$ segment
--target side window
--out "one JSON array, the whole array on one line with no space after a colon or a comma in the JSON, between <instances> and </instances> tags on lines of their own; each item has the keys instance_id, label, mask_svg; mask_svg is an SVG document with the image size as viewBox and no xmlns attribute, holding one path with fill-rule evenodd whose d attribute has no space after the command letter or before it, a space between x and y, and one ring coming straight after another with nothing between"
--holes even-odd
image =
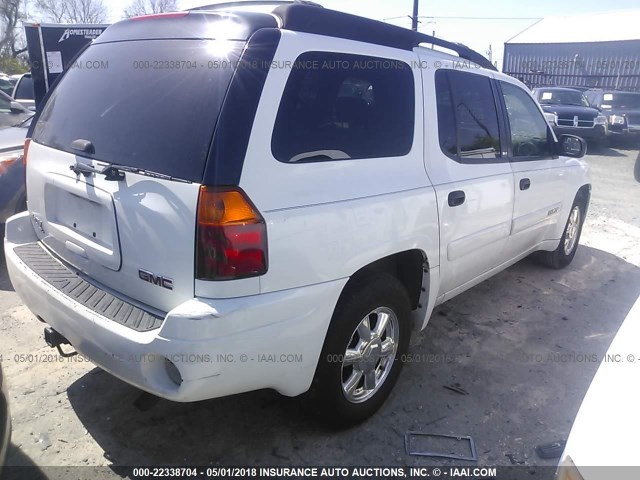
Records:
<instances>
[{"instance_id":1,"label":"side window","mask_svg":"<svg viewBox=\"0 0 640 480\"><path fill-rule=\"evenodd\" d=\"M461 161L472 163L477 160L497 159L501 157L501 148L497 110L490 79L484 76L464 72L440 70L436 74L436 95L438 110L438 120L440 144L444 153Z\"/></svg>"},{"instance_id":2,"label":"side window","mask_svg":"<svg viewBox=\"0 0 640 480\"><path fill-rule=\"evenodd\" d=\"M506 82L501 82L510 127L513 157L548 158L552 157L548 134L548 124L532 98L521 88Z\"/></svg>"},{"instance_id":3,"label":"side window","mask_svg":"<svg viewBox=\"0 0 640 480\"><path fill-rule=\"evenodd\" d=\"M29 99L33 100L34 98L33 82L31 77L23 76L19 81L16 91L15 98L18 99Z\"/></svg>"},{"instance_id":4,"label":"side window","mask_svg":"<svg viewBox=\"0 0 640 480\"><path fill-rule=\"evenodd\" d=\"M10 98L3 96L5 95L0 95L0 111L6 112L10 112L11 101Z\"/></svg>"},{"instance_id":5,"label":"side window","mask_svg":"<svg viewBox=\"0 0 640 480\"><path fill-rule=\"evenodd\" d=\"M272 152L277 160L286 163L401 156L408 154L413 143L415 110L415 90L413 74L409 65L401 61L355 55L324 52L309 52L302 55L295 61L284 91L275 123L272 139Z\"/></svg>"}]
</instances>

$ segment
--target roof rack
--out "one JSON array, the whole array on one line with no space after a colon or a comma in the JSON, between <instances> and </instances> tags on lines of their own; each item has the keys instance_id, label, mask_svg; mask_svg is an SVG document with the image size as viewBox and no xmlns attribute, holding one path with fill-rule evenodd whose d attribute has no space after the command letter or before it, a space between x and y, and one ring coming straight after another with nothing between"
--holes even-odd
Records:
<instances>
[{"instance_id":1,"label":"roof rack","mask_svg":"<svg viewBox=\"0 0 640 480\"><path fill-rule=\"evenodd\" d=\"M358 16L323 8L319 4L309 1L302 0L284 1L252 0L226 2L189 9L193 11L200 11L207 10L211 11L222 10L240 6L264 6L271 5L276 6L272 13L280 18L284 29L300 32L323 35L381 45L406 50L412 50L421 44L431 44L454 51L463 59L477 64L482 67L492 70L497 71L496 67L481 54L462 44L451 42L425 34L390 24Z\"/></svg>"},{"instance_id":2,"label":"roof rack","mask_svg":"<svg viewBox=\"0 0 640 480\"><path fill-rule=\"evenodd\" d=\"M479 53L461 44L448 41L418 32L382 22L358 16L327 9L319 9L315 7L298 3L277 7L273 13L282 19L282 28L295 31L324 35L387 46L407 50L412 50L424 42L454 51L463 59L468 60L482 67L496 71L496 67L492 63Z\"/></svg>"}]
</instances>

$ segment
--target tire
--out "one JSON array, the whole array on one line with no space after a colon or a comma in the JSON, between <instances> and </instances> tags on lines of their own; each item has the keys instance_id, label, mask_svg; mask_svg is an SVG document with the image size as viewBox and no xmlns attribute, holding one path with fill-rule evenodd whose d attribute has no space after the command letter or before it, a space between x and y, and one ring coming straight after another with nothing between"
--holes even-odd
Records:
<instances>
[{"instance_id":1,"label":"tire","mask_svg":"<svg viewBox=\"0 0 640 480\"><path fill-rule=\"evenodd\" d=\"M400 282L390 274L379 274L347 287L338 304L331 321L310 393L316 410L333 427L347 427L360 423L375 413L382 405L390 393L398 378L403 365L402 359L408 350L411 326L410 317L411 310L409 296ZM373 332L385 316L387 326L380 337L375 334L367 341L365 320L369 321L369 329ZM354 385L350 394L345 391L346 385ZM353 353L360 352L359 362ZM391 343L395 343L394 351L390 350ZM358 327L365 335L358 333ZM354 365L346 365L354 360ZM350 355L346 355L348 347Z\"/></svg>"},{"instance_id":2,"label":"tire","mask_svg":"<svg viewBox=\"0 0 640 480\"><path fill-rule=\"evenodd\" d=\"M585 203L579 196L574 202L558 246L555 250L550 252L544 251L538 252L538 260L544 265L556 269L561 269L567 266L572 262L578 247L586 212ZM578 216L576 225L575 220L576 211Z\"/></svg>"}]
</instances>

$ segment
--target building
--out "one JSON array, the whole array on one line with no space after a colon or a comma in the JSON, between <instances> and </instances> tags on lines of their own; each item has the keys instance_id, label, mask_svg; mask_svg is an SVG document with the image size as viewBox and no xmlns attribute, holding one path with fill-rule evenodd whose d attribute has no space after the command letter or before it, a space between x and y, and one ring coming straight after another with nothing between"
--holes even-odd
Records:
<instances>
[{"instance_id":1,"label":"building","mask_svg":"<svg viewBox=\"0 0 640 480\"><path fill-rule=\"evenodd\" d=\"M608 13L544 18L509 40L505 44L503 72L519 79L531 87L550 85L610 88L624 90L640 91L640 10L625 10Z\"/></svg>"}]
</instances>

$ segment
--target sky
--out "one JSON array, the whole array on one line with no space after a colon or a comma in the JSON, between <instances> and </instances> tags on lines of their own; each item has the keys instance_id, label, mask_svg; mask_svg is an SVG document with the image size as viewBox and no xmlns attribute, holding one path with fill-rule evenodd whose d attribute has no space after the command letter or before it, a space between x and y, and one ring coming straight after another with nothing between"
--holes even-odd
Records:
<instances>
[{"instance_id":1,"label":"sky","mask_svg":"<svg viewBox=\"0 0 640 480\"><path fill-rule=\"evenodd\" d=\"M519 33L543 17L618 11L640 8L640 0L616 0L615 4L599 0L430 0L420 0L419 15L433 18L422 18L419 27L420 31L445 39L465 44L487 56L490 47L492 51L493 60L501 64L505 42ZM326 7L389 22L409 28L411 24L409 17L412 12L413 0L314 0ZM131 0L107 0L111 13L111 21L118 21L122 16L122 12ZM202 0L178 0L179 7L184 9L218 2ZM608 25L602 28L612 28Z\"/></svg>"}]
</instances>

